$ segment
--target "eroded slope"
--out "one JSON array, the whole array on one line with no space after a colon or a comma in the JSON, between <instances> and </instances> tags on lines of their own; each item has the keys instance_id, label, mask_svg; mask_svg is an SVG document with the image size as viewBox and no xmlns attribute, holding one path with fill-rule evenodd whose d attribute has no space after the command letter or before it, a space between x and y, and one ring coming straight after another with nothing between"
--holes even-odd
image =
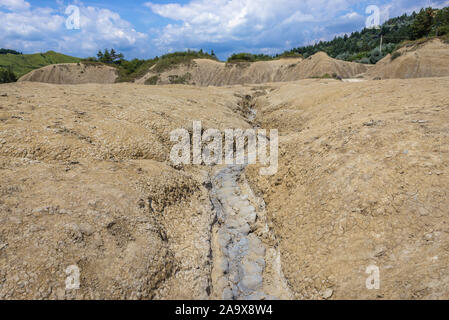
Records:
<instances>
[{"instance_id":1,"label":"eroded slope","mask_svg":"<svg viewBox=\"0 0 449 320\"><path fill-rule=\"evenodd\" d=\"M248 126L241 116L233 111L240 99L234 90L211 91L207 89L171 87L155 88L132 85L86 85L70 86L29 83L1 85L0 113L0 298L5 299L64 299L68 298L89 299L176 299L208 298L210 291L210 226L215 218L211 209L208 191L204 185L208 175L203 168L173 168L167 160L170 153L170 131L179 128L192 128L192 120L203 120L203 127L223 128ZM81 269L80 290L66 290L66 267L77 265Z\"/></svg>"},{"instance_id":2,"label":"eroded slope","mask_svg":"<svg viewBox=\"0 0 449 320\"><path fill-rule=\"evenodd\" d=\"M248 167L247 172L253 185L264 197L271 226L280 243L283 271L297 298L380 298L391 299L448 298L449 288L448 253L449 239L448 229L449 221L449 171L449 106L447 98L448 78L433 79L395 80L348 83L310 80L282 85L273 85L274 90L268 95L257 99L257 118L262 128L278 128L280 132L280 161L278 175L262 178L255 167ZM367 290L365 282L369 275L364 272L370 264L380 267L380 290Z\"/></svg>"}]
</instances>

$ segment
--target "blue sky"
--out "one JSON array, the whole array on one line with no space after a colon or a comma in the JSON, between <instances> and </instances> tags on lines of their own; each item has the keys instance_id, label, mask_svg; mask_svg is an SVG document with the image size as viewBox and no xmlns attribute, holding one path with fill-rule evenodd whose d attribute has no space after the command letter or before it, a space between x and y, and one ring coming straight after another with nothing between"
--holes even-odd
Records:
<instances>
[{"instance_id":1,"label":"blue sky","mask_svg":"<svg viewBox=\"0 0 449 320\"><path fill-rule=\"evenodd\" d=\"M12 0L0 0L0 46L30 53L52 50L80 57L94 56L99 49L112 47L121 52L128 58L148 58L177 50L194 49L214 50L222 60L234 52L247 52L273 54L299 46L333 38L334 36L362 29L368 16L365 9L371 4L379 7L381 21L430 5L434 7L449 6L449 0L301 0L182 0L178 1L144 0ZM79 30L68 29L66 22L69 17L65 12L69 5L75 5L80 11Z\"/></svg>"}]
</instances>

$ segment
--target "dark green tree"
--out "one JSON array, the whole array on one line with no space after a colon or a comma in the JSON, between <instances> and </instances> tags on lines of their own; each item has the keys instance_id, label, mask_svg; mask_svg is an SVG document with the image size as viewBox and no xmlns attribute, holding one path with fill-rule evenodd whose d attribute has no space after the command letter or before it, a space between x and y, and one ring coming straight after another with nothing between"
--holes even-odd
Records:
<instances>
[{"instance_id":1,"label":"dark green tree","mask_svg":"<svg viewBox=\"0 0 449 320\"><path fill-rule=\"evenodd\" d=\"M417 14L415 19L411 27L411 36L412 40L415 40L429 35L432 29L433 19L433 9L431 8L427 8L425 9L421 9L419 13Z\"/></svg>"},{"instance_id":2,"label":"dark green tree","mask_svg":"<svg viewBox=\"0 0 449 320\"><path fill-rule=\"evenodd\" d=\"M124 61L124 56L122 53L118 53L113 49L110 50L106 49L105 48L104 52L99 51L97 55L98 59L98 61L108 64L112 64L114 63L119 64Z\"/></svg>"},{"instance_id":3,"label":"dark green tree","mask_svg":"<svg viewBox=\"0 0 449 320\"><path fill-rule=\"evenodd\" d=\"M0 83L5 83L16 82L17 80L17 79L10 67L6 68L0 68Z\"/></svg>"},{"instance_id":4,"label":"dark green tree","mask_svg":"<svg viewBox=\"0 0 449 320\"><path fill-rule=\"evenodd\" d=\"M97 57L99 61L102 61L104 56L101 50L99 50L97 54Z\"/></svg>"},{"instance_id":5,"label":"dark green tree","mask_svg":"<svg viewBox=\"0 0 449 320\"><path fill-rule=\"evenodd\" d=\"M435 35L438 36L449 34L449 7L447 7L440 10L436 13L434 21L435 29Z\"/></svg>"}]
</instances>

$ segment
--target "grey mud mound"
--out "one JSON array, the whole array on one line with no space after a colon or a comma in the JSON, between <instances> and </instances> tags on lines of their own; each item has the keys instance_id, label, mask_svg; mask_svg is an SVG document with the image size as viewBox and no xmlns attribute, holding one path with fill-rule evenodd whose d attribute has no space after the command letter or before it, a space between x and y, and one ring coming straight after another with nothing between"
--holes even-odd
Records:
<instances>
[{"instance_id":1,"label":"grey mud mound","mask_svg":"<svg viewBox=\"0 0 449 320\"><path fill-rule=\"evenodd\" d=\"M261 240L256 231L260 228L264 216L258 213L264 210L263 202L255 204L256 200L253 194L248 195L240 185L239 180L242 174L243 166L230 166L218 171L212 179L211 201L215 207L218 225L214 233L212 244L214 267L212 278L213 287L215 298L227 300L262 300L284 298L289 296L286 284L276 285L277 290L273 290L272 282L281 282L282 278L279 258L277 267L270 257L277 256L275 250ZM268 227L264 223L261 232L268 234ZM268 272L276 268L277 272Z\"/></svg>"}]
</instances>

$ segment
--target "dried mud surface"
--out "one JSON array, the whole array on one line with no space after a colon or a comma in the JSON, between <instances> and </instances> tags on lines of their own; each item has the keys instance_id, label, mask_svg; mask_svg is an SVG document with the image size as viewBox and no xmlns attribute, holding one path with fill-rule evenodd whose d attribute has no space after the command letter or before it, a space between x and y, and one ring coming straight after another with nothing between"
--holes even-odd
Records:
<instances>
[{"instance_id":1,"label":"dried mud surface","mask_svg":"<svg viewBox=\"0 0 449 320\"><path fill-rule=\"evenodd\" d=\"M449 295L449 272L446 267L449 262L449 143L449 102L447 94L449 78L430 78L426 79L373 81L355 83L341 83L334 81L306 81L273 86L275 90L257 100L257 120L264 129L280 128L280 161L277 176L261 177L256 167L247 167L248 180L257 194L262 195L267 207L268 220L280 245L283 272L297 299L335 298L340 299L447 299ZM365 283L367 278L366 267L374 265L380 269L380 290L366 290Z\"/></svg>"},{"instance_id":2,"label":"dried mud surface","mask_svg":"<svg viewBox=\"0 0 449 320\"><path fill-rule=\"evenodd\" d=\"M134 84L110 84L59 85L25 82L0 85L0 299L169 299L249 298L254 293L258 298L305 299L363 298L384 299L402 299L449 298L448 160L449 108L447 97L449 78L424 78L420 79L369 81L348 83L331 80L305 80L293 82L213 88L174 85L153 87ZM191 129L193 120L201 120L204 128L250 128L256 124L265 129L278 129L280 134L279 172L272 176L260 176L257 165L240 169L200 166L172 166L169 160L171 146L170 131L179 128ZM65 289L66 267L76 265L81 269L80 290ZM370 265L380 267L380 290L367 290L365 269ZM243 239L251 240L251 251L226 256L223 248L231 248ZM235 290L222 262L226 259L236 275ZM227 211L220 221L217 200ZM220 237L220 230L227 230L227 236Z\"/></svg>"}]
</instances>

